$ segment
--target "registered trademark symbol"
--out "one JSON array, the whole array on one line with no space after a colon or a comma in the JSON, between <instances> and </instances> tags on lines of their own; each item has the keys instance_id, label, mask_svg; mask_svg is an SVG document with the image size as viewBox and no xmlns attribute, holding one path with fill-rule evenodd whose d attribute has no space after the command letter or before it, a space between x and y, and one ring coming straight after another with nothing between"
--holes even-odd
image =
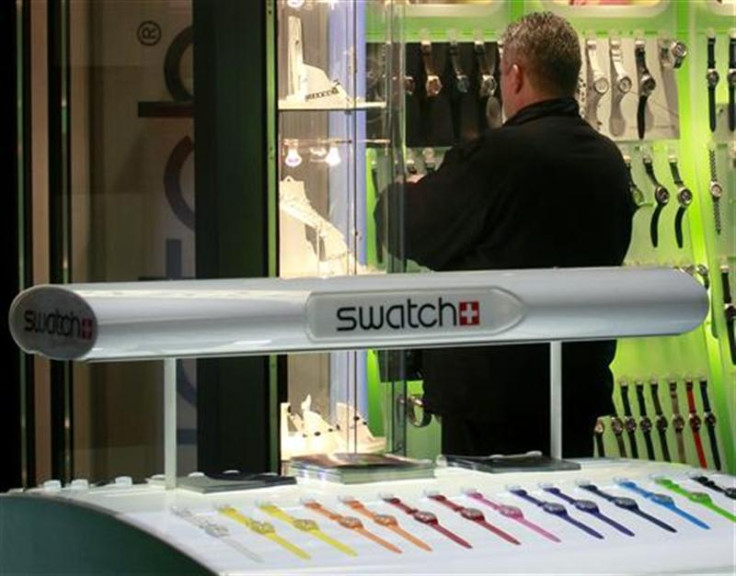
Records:
<instances>
[{"instance_id":1,"label":"registered trademark symbol","mask_svg":"<svg viewBox=\"0 0 736 576\"><path fill-rule=\"evenodd\" d=\"M157 22L149 20L141 23L137 31L137 36L139 43L145 46L155 46L161 39L162 33L160 25Z\"/></svg>"}]
</instances>

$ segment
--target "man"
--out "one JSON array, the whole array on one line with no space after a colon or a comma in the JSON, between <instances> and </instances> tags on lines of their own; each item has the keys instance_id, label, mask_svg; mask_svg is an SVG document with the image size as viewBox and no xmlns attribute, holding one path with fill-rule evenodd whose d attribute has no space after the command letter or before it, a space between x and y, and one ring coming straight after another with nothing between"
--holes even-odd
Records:
<instances>
[{"instance_id":1,"label":"man","mask_svg":"<svg viewBox=\"0 0 736 576\"><path fill-rule=\"evenodd\" d=\"M550 13L533 13L510 25L505 33L500 84L506 123L476 140L449 150L440 169L409 185L403 192L404 256L435 271L602 266L621 265L630 241L633 210L625 165L616 145L589 126L580 116L575 96L581 63L578 37L567 21ZM547 344L432 349L423 351L424 402L426 409L442 417L442 451L447 454L482 455L549 449L549 348ZM592 430L597 416L613 412L611 362L615 352L615 342L573 343L563 345L563 452L567 457L593 454ZM392 188L387 201L394 204L400 191ZM386 198L377 207L383 211Z\"/></svg>"}]
</instances>

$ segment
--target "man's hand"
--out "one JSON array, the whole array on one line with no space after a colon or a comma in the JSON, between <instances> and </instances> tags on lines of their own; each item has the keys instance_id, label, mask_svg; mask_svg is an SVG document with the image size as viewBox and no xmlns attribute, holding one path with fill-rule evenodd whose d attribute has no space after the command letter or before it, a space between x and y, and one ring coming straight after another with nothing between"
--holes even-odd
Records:
<instances>
[{"instance_id":1,"label":"man's hand","mask_svg":"<svg viewBox=\"0 0 736 576\"><path fill-rule=\"evenodd\" d=\"M406 177L406 182L411 183L416 183L420 181L423 178L424 174L421 174L417 173L415 174L411 174Z\"/></svg>"}]
</instances>

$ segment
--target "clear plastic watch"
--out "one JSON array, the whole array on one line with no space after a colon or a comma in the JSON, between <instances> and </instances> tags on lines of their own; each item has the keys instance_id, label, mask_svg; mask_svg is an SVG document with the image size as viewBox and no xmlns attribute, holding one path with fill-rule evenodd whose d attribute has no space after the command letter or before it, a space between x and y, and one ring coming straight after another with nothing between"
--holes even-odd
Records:
<instances>
[{"instance_id":1,"label":"clear plastic watch","mask_svg":"<svg viewBox=\"0 0 736 576\"><path fill-rule=\"evenodd\" d=\"M582 480L577 483L580 488L587 491L612 503L619 508L634 514L669 532L677 532L676 529L665 522L643 511L635 500L627 497L620 497L603 491L595 485L586 480Z\"/></svg>"},{"instance_id":2,"label":"clear plastic watch","mask_svg":"<svg viewBox=\"0 0 736 576\"><path fill-rule=\"evenodd\" d=\"M599 507L594 501L583 499L577 499L569 495L564 493L556 486L547 483L543 483L539 485L544 491L561 499L570 504L580 511L591 515L606 523L620 532L628 536L635 536L635 534L628 528L601 512Z\"/></svg>"},{"instance_id":3,"label":"clear plastic watch","mask_svg":"<svg viewBox=\"0 0 736 576\"><path fill-rule=\"evenodd\" d=\"M670 496L664 494L652 492L641 487L631 480L624 478L613 479L619 486L632 491L642 496L657 505L664 507L695 525L703 529L710 529L710 526L701 520L678 507Z\"/></svg>"},{"instance_id":4,"label":"clear plastic watch","mask_svg":"<svg viewBox=\"0 0 736 576\"><path fill-rule=\"evenodd\" d=\"M555 535L525 518L521 509L515 506L512 506L499 504L487 498L482 494L473 488L464 488L462 491L464 495L477 501L485 505L494 510L503 516L508 518L532 530L538 534L554 542L562 541Z\"/></svg>"},{"instance_id":5,"label":"clear plastic watch","mask_svg":"<svg viewBox=\"0 0 736 576\"><path fill-rule=\"evenodd\" d=\"M513 536L487 521L483 513L479 510L475 508L466 507L453 502L443 495L435 491L426 491L425 496L430 499L441 504L459 514L465 519L479 525L508 542L515 545L519 545L522 543Z\"/></svg>"},{"instance_id":6,"label":"clear plastic watch","mask_svg":"<svg viewBox=\"0 0 736 576\"><path fill-rule=\"evenodd\" d=\"M507 488L510 493L531 503L539 507L545 512L558 517L593 537L600 539L604 539L603 535L594 529L572 517L568 514L567 510L563 505L551 502L540 500L532 496L525 490L518 486L509 486Z\"/></svg>"}]
</instances>

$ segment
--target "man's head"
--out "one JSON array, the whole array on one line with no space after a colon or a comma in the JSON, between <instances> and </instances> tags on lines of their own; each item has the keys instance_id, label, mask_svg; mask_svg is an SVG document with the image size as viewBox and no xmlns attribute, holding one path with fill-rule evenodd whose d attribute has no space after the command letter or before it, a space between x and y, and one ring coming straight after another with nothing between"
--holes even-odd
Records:
<instances>
[{"instance_id":1,"label":"man's head","mask_svg":"<svg viewBox=\"0 0 736 576\"><path fill-rule=\"evenodd\" d=\"M559 97L573 97L576 91L581 64L580 45L576 32L566 20L549 12L530 13L508 26L503 37L503 57L501 63L501 88L504 110L507 118L511 118L521 109L536 102Z\"/></svg>"}]
</instances>

